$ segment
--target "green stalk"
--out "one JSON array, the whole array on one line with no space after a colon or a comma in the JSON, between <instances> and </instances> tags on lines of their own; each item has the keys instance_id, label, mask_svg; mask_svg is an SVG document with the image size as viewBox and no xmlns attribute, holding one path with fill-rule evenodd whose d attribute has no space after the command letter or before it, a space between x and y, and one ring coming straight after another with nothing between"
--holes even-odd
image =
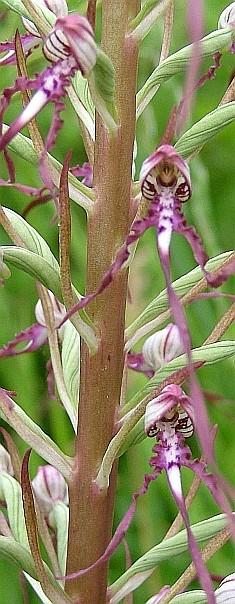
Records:
<instances>
[{"instance_id":1,"label":"green stalk","mask_svg":"<svg viewBox=\"0 0 235 604\"><path fill-rule=\"evenodd\" d=\"M74 470L69 486L70 498L70 516L67 572L70 573L90 565L103 553L111 537L113 511L116 483L114 473L109 490L103 493L94 488L94 480L103 455L112 437L117 408L119 404L123 370L124 324L127 289L127 273L122 271L107 290L90 306L90 313L100 334L101 341L100 348L97 354L90 356L87 348L83 345L81 359L81 384L79 410L79 423ZM114 64L116 75L116 93L120 124L117 134L111 138L101 120L97 117L94 176L97 199L89 219L88 228L88 266L87 291L94 291L123 241L129 229L132 154L135 131L135 99L137 60L138 48L131 36L127 36L129 17L134 17L139 8L139 0L104 0L103 9L102 46ZM65 591L75 599L79 599L79 604L105 604L107 585L107 565L103 565L79 579L67 582Z\"/></svg>"}]
</instances>

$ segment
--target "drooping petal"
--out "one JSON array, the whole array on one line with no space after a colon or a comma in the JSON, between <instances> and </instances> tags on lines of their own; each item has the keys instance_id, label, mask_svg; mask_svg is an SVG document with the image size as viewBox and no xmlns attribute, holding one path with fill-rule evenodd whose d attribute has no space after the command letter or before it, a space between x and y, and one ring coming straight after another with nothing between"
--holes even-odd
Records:
<instances>
[{"instance_id":1,"label":"drooping petal","mask_svg":"<svg viewBox=\"0 0 235 604\"><path fill-rule=\"evenodd\" d=\"M14 356L34 351L39 349L42 345L46 343L47 339L47 331L45 327L37 323L36 323L31 326L17 335L0 349L0 358L6 358L4 357ZM24 343L23 348L21 345Z\"/></svg>"},{"instance_id":2,"label":"drooping petal","mask_svg":"<svg viewBox=\"0 0 235 604\"><path fill-rule=\"evenodd\" d=\"M167 432L160 434L160 444L153 448L158 454L157 459L151 458L151 466L159 465L166 470L168 481L173 495L182 516L187 531L189 548L196 567L198 576L200 580L201 584L207 595L207 601L211 604L215 604L215 599L212 582L209 574L204 564L194 536L192 532L183 494L181 481L180 470L185 454L181 435L176 433L174 429L170 428Z\"/></svg>"},{"instance_id":3,"label":"drooping petal","mask_svg":"<svg viewBox=\"0 0 235 604\"><path fill-rule=\"evenodd\" d=\"M8 41L0 43L0 53L7 52L4 56L0 58L0 66L3 66L11 64L16 64L15 41ZM31 54L32 50L39 46L40 40L32 34L25 34L20 36L20 38L24 54L27 58Z\"/></svg>"}]
</instances>

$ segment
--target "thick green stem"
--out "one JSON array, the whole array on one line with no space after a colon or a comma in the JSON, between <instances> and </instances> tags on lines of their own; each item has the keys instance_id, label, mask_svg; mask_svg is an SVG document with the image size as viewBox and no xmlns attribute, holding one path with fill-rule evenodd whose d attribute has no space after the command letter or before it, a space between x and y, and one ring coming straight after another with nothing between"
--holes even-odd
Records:
<instances>
[{"instance_id":1,"label":"thick green stem","mask_svg":"<svg viewBox=\"0 0 235 604\"><path fill-rule=\"evenodd\" d=\"M93 482L105 451L113 434L115 416L120 397L123 368L124 323L127 287L127 275L123 270L106 291L96 299L90 310L92 317L100 331L101 343L98 353L91 357L86 347L82 349L80 402L79 407L79 426L76 447L76 464L69 488L70 494L70 520L67 570L69 573L88 566L102 554L110 540L115 490L115 478L114 474L109 491L101 494L94 487ZM97 198L88 226L88 291L94 291L123 241L128 231L130 220L130 202L132 155L135 130L135 101L137 58L138 50L131 37L124 35L128 28L128 17L136 14L140 0L103 0L103 17L102 40L103 48L113 62L116 73L116 91L120 125L116 138L111 138L99 117L97 121L94 173L95 187ZM66 590L73 598L79 598L79 604L104 604L106 600L107 578L107 565L101 565L92 572L79 579L67 583ZM132 14L128 14L130 5Z\"/></svg>"}]
</instances>

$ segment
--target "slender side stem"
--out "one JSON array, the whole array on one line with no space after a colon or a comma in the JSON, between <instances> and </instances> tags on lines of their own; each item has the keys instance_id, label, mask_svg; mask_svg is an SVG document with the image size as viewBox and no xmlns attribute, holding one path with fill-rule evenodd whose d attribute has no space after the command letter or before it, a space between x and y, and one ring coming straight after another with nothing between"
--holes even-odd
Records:
<instances>
[{"instance_id":1,"label":"slender side stem","mask_svg":"<svg viewBox=\"0 0 235 604\"><path fill-rule=\"evenodd\" d=\"M87 348L83 344L81 359L81 384L79 410L79 424L74 472L69 486L70 498L70 516L67 572L70 573L88 566L102 554L110 540L115 490L115 478L114 473L109 491L102 493L94 486L93 482L105 451L113 434L116 411L120 398L123 368L124 321L127 289L127 274L122 270L108 289L91 306L91 314L100 332L101 342L98 354L90 357ZM132 158L135 129L135 101L137 58L138 50L131 36L126 36L129 15L134 17L139 7L139 0L103 0L103 15L102 46L113 62L116 74L116 90L120 127L115 138L110 137L100 118L97 118L97 128L95 148L94 178L97 200L88 225L88 272L87 287L88 291L94 291L111 262L127 234L130 220L130 202ZM79 604L102 604L106 603L107 577L107 565L101 565L91 573L66 584L66 590L73 598L79 598Z\"/></svg>"}]
</instances>

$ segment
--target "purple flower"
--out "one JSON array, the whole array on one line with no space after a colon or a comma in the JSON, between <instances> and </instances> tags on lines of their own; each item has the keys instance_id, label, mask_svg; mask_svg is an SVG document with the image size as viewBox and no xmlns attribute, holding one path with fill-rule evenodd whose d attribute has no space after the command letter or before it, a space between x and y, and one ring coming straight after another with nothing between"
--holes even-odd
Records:
<instances>
[{"instance_id":1,"label":"purple flower","mask_svg":"<svg viewBox=\"0 0 235 604\"><path fill-rule=\"evenodd\" d=\"M165 387L159 396L148 403L145 415L145 430L148 436L157 437L157 443L153 448L154 455L150 460L150 465L153 469L152 474L145 475L142 487L132 497L132 502L103 555L93 564L89 568L81 570L66 577L71 579L87 573L101 563L107 561L126 534L136 509L136 503L139 496L146 493L151 482L159 476L162 471L166 471L170 488L184 521L187 532L189 546L202 586L206 593L209 604L215 604L215 598L211 578L204 565L201 556L191 529L182 489L180 471L182 465L195 471L207 485L217 500L217 485L214 476L206 472L204 463L198 460L192 460L191 451L185 444L184 439L192 436L194 429L194 409L190 397L186 395L180 386L172 384Z\"/></svg>"},{"instance_id":2,"label":"purple flower","mask_svg":"<svg viewBox=\"0 0 235 604\"><path fill-rule=\"evenodd\" d=\"M45 56L54 64L32 80L22 77L17 78L13 88L5 88L0 104L0 121L1 121L13 95L17 92L28 90L37 90L31 100L18 118L12 123L7 131L0 139L0 150L4 150L6 146L22 128L28 124L41 110L46 105L51 101L55 104L55 112L45 146L45 152L53 146L57 133L62 124L60 113L63 108L62 100L66 95L66 89L77 70L81 71L86 77L96 63L97 50L93 35L93 31L88 21L83 17L77 14L58 17L54 27L44 42L43 49Z\"/></svg>"}]
</instances>

